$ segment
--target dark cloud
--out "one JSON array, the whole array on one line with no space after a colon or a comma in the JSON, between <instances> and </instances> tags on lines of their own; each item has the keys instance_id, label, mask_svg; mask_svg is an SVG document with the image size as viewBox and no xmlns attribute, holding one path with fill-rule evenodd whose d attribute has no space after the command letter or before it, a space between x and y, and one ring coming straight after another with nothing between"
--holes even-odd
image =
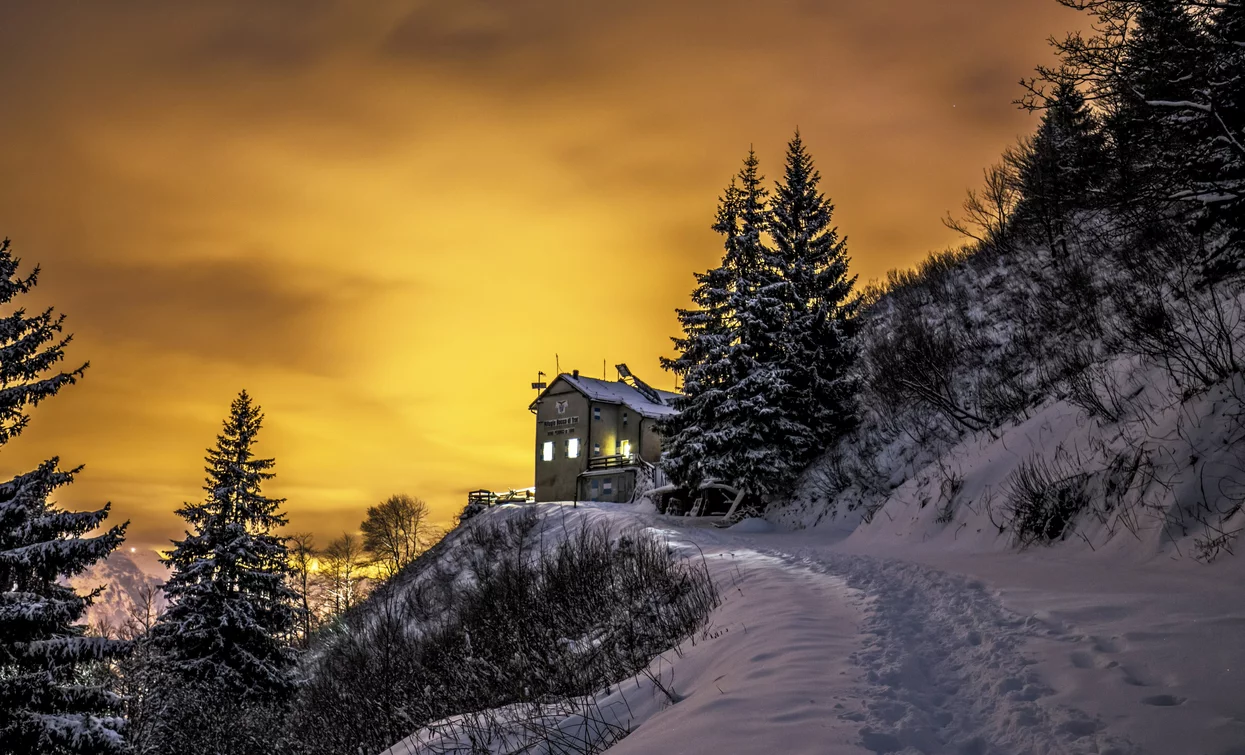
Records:
<instances>
[{"instance_id":1,"label":"dark cloud","mask_svg":"<svg viewBox=\"0 0 1245 755\"><path fill-rule=\"evenodd\" d=\"M206 361L229 362L256 367L270 366L322 375L340 375L342 339L333 335L332 322L350 317L369 300L385 292L385 286L328 273L312 279L306 272L276 269L271 263L245 259L185 260L172 265L84 262L61 274L62 310L75 312L74 326L92 339L135 342L150 350L187 353Z\"/></svg>"}]
</instances>

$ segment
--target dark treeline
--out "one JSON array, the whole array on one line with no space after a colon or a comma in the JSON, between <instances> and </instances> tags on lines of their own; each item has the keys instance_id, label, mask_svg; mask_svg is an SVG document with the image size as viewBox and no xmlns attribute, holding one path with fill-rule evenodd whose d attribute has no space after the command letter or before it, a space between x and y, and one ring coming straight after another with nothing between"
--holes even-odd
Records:
<instances>
[{"instance_id":1,"label":"dark treeline","mask_svg":"<svg viewBox=\"0 0 1245 755\"><path fill-rule=\"evenodd\" d=\"M316 632L340 622L373 583L401 572L444 533L430 523L426 503L402 494L367 509L362 538L346 534L319 550L309 535L281 536L284 501L262 494L276 462L255 455L264 414L244 390L233 403L214 446L206 454L205 498L177 509L188 528L163 559L172 572L164 587L141 590L123 627L87 626L86 612L104 588L81 594L65 584L121 546L127 524L105 528L109 506L90 512L67 512L48 499L55 490L70 483L80 468L63 469L55 457L0 486L0 753L273 753L291 747L286 724L298 701L300 651L309 647ZM0 320L0 446L18 436L29 423L27 411L83 377L88 365L60 370L71 336L63 333L63 318L50 309L30 315L20 301L38 283L38 267L23 277L7 239L0 246L0 303L16 307Z\"/></svg>"},{"instance_id":2,"label":"dark treeline","mask_svg":"<svg viewBox=\"0 0 1245 755\"><path fill-rule=\"evenodd\" d=\"M1123 449L1102 450L1101 470L1082 469L1057 452L1055 462L1034 454L986 506L995 525L1021 547L1069 537L1078 518L1091 514L1108 536L1119 528L1137 534L1142 515L1153 517L1169 538L1193 537L1194 555L1208 560L1229 549L1237 531L1229 522L1245 502L1237 476L1211 477L1213 493L1194 501L1144 493L1214 469L1233 469L1241 437L1230 433L1211 441L1149 437L1145 428L1156 412L1179 406L1214 389L1239 406L1245 396L1240 384L1245 338L1243 291L1245 94L1245 5L1240 2L1060 0L1091 15L1094 31L1053 41L1061 61L1024 81L1020 105L1041 115L1036 131L1007 150L965 201L962 214L944 221L969 239L965 247L932 256L913 271L892 272L885 282L865 287L860 298L861 429L833 447L810 472L805 492L823 498L825 514L863 506L866 519L885 501L898 476L931 464L943 479L938 521L955 524L959 477L939 462L940 454L968 433L994 434L1007 423L1024 420L1042 402L1063 397L1098 422L1120 425ZM1129 360L1150 372L1138 387L1120 366ZM1176 440L1189 452L1172 454ZM1158 398L1139 396L1148 387Z\"/></svg>"},{"instance_id":3,"label":"dark treeline","mask_svg":"<svg viewBox=\"0 0 1245 755\"><path fill-rule=\"evenodd\" d=\"M895 272L852 297L843 242L829 225L830 203L816 194L817 178L797 136L772 196L761 184L754 155L722 197L714 226L726 243L721 265L698 276L691 309L678 312L684 330L666 367L684 379L683 414L668 424L669 452L663 463L674 482L692 488L713 479L772 500L815 488L832 514L840 501L872 514L894 482L884 451L898 442L912 449L902 463L916 469L966 433L991 433L1053 396L1065 395L1094 416L1118 419L1123 410L1105 364L1113 357L1134 355L1165 370L1178 397L1187 398L1240 374L1245 324L1240 308L1245 232L1245 4L1237 0L1059 0L1090 15L1092 31L1052 41L1060 62L1023 81L1017 104L1041 116L1036 131L1008 149L947 225L967 237L964 247L932 256L915 270ZM1042 521L1040 541L1065 535L1076 505L1032 515L1019 503L999 520L1004 531L1023 521ZM1202 514L1198 523L1214 533L1225 512ZM791 202L811 185L816 201ZM1032 542L1032 532L1014 533L1018 543Z\"/></svg>"}]
</instances>

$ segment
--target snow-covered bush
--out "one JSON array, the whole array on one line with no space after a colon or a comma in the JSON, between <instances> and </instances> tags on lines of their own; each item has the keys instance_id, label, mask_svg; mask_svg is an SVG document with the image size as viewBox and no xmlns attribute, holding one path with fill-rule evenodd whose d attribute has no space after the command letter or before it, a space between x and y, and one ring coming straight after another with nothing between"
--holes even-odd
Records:
<instances>
[{"instance_id":1,"label":"snow-covered bush","mask_svg":"<svg viewBox=\"0 0 1245 755\"><path fill-rule=\"evenodd\" d=\"M924 537L940 528L972 530L1017 547L1076 538L1096 547L1122 534L1205 559L1228 552L1244 524L1237 478L1245 478L1228 460L1245 457L1245 390L1241 389L1245 334L1245 289L1240 278L1200 279L1204 241L1173 217L1146 223L1096 210L1068 222L1057 249L1023 237L1008 250L975 246L958 255L944 255L871 288L860 316L863 383L861 426L805 471L796 494L773 511L770 517L796 527L812 526L850 514L871 528L881 511L886 525L903 520L904 506L937 501ZM981 464L995 454L1010 459L982 469L980 480L965 479L960 466ZM1120 468L1136 472L1125 493L1112 479ZM955 495L945 494L947 472L961 478ZM1080 418L1054 427L1052 418L1066 415Z\"/></svg>"},{"instance_id":2,"label":"snow-covered bush","mask_svg":"<svg viewBox=\"0 0 1245 755\"><path fill-rule=\"evenodd\" d=\"M493 725L513 726L514 711L575 707L584 696L641 672L651 660L700 628L718 597L703 565L684 559L651 535L636 531L618 536L603 527L588 526L555 534L540 528L533 509L502 520L479 516L449 545L469 554L465 559L451 559L444 548L435 548L415 563L428 562L423 571L374 596L346 619L316 652L296 705L291 732L305 751L319 754L377 752L430 723L451 719L482 733ZM540 714L524 725L540 726Z\"/></svg>"},{"instance_id":3,"label":"snow-covered bush","mask_svg":"<svg viewBox=\"0 0 1245 755\"><path fill-rule=\"evenodd\" d=\"M1066 537L1073 520L1090 505L1090 493L1087 483L1087 475L1062 464L1058 457L1050 463L1040 456L1021 464L1009 478L1005 504L1000 507L1002 518L998 528L1011 533L1014 544L1023 547L1036 544L1047 544Z\"/></svg>"}]
</instances>

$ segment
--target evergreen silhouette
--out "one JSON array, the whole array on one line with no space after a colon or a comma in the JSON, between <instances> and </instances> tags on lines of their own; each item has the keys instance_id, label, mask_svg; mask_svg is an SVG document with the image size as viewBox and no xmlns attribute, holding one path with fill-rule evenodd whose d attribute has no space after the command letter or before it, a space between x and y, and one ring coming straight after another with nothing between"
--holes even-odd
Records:
<instances>
[{"instance_id":1,"label":"evergreen silhouette","mask_svg":"<svg viewBox=\"0 0 1245 755\"><path fill-rule=\"evenodd\" d=\"M855 310L851 294L857 277L850 275L846 241L832 224L834 205L819 191L821 178L797 130L788 145L784 177L775 187L769 227L784 285L780 288L786 311L783 369L791 389L783 403L787 416L808 426L803 446L793 442L791 450L801 467L856 425L855 398L858 388L854 367L857 355Z\"/></svg>"},{"instance_id":2,"label":"evergreen silhouette","mask_svg":"<svg viewBox=\"0 0 1245 755\"><path fill-rule=\"evenodd\" d=\"M729 305L734 276L732 252L738 232L740 194L737 182L733 179L720 200L712 230L724 236L725 256L722 264L704 273L696 273L697 286L691 295L696 308L675 310L684 334L672 340L680 355L674 359L662 358L662 366L682 378L681 395L674 403L679 413L663 421L663 467L673 481L694 490L707 481L705 429L713 426L719 407L724 400L729 376L729 367L726 361L733 338Z\"/></svg>"},{"instance_id":3,"label":"evergreen silhouette","mask_svg":"<svg viewBox=\"0 0 1245 755\"><path fill-rule=\"evenodd\" d=\"M261 484L272 478L273 459L256 458L254 448L264 415L244 390L233 402L217 443L206 455L206 498L202 503L186 504L176 512L191 525L184 539L173 541L174 548L164 561L174 571L164 589L171 605L152 631L171 672L191 682L202 683L243 700L280 700L291 691L293 654L286 641L296 624L296 595L286 582L290 569L288 552L284 539L272 533L287 521L279 509L284 500L264 497Z\"/></svg>"},{"instance_id":4,"label":"evergreen silhouette","mask_svg":"<svg viewBox=\"0 0 1245 755\"><path fill-rule=\"evenodd\" d=\"M1070 81L1057 84L1044 112L1037 132L1014 157L1016 172L1023 198L1017 211L1020 221L1034 223L1041 229L1044 242L1055 252L1067 253L1066 227L1072 213L1100 205L1103 183L1110 159L1102 130L1080 91Z\"/></svg>"},{"instance_id":5,"label":"evergreen silhouette","mask_svg":"<svg viewBox=\"0 0 1245 755\"><path fill-rule=\"evenodd\" d=\"M769 231L769 201L755 152L750 151L739 176L740 195L739 230L727 255L736 273L730 303L735 333L728 356L729 374L725 400L712 426L705 429L710 451L707 466L713 471L712 477L752 494L766 496L784 491L799 473L800 463L792 452L810 444L808 427L789 412L788 400L792 392L786 365L784 340L788 335L788 314L783 296L785 287L780 264L773 250L765 245L763 235Z\"/></svg>"},{"instance_id":6,"label":"evergreen silhouette","mask_svg":"<svg viewBox=\"0 0 1245 755\"><path fill-rule=\"evenodd\" d=\"M116 699L83 678L84 666L123 654L128 643L85 635L80 621L102 587L83 596L64 583L120 546L128 522L88 538L107 518L110 506L87 512L66 512L48 500L54 490L70 483L78 470L61 470L56 457L0 485L0 752L62 754L112 753L125 751ZM54 373L72 336L62 335L64 317L48 309L32 316L20 307L0 319L0 446L17 437L28 424L27 407L39 404L82 376L87 366ZM21 278L7 238L0 245L0 303L9 304L36 285L40 268Z\"/></svg>"}]
</instances>

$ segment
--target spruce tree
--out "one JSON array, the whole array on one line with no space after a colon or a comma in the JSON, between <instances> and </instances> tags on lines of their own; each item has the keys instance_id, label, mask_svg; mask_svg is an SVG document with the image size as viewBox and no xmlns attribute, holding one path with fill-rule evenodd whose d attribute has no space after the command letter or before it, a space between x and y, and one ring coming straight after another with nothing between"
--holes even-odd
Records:
<instances>
[{"instance_id":1,"label":"spruce tree","mask_svg":"<svg viewBox=\"0 0 1245 755\"><path fill-rule=\"evenodd\" d=\"M1208 36L1211 41L1212 69L1208 85L1208 106L1199 112L1203 125L1203 137L1206 147L1201 195L1210 208L1212 217L1224 223L1229 237L1227 248L1235 251L1216 263L1226 269L1238 269L1245 264L1245 189L1245 0L1224 0L1212 21Z\"/></svg>"},{"instance_id":2,"label":"spruce tree","mask_svg":"<svg viewBox=\"0 0 1245 755\"><path fill-rule=\"evenodd\" d=\"M1013 158L1022 196L1017 213L1022 221L1034 223L1041 229L1045 241L1053 251L1067 253L1066 226L1072 213L1099 205L1103 181L1109 162L1105 138L1097 121L1087 106L1084 97L1073 83L1066 81L1057 84L1044 112L1036 134Z\"/></svg>"},{"instance_id":3,"label":"spruce tree","mask_svg":"<svg viewBox=\"0 0 1245 755\"><path fill-rule=\"evenodd\" d=\"M206 497L202 503L187 503L176 512L191 525L184 539L173 541L173 549L164 561L173 571L165 587L170 607L153 629L153 638L174 676L241 701L282 701L292 691L293 652L286 641L295 627L297 596L287 583L291 563L285 541L273 531L287 522L279 507L285 501L263 496L261 485L273 477L274 459L256 458L254 447L264 416L245 390L233 402L217 443L206 455Z\"/></svg>"},{"instance_id":4,"label":"spruce tree","mask_svg":"<svg viewBox=\"0 0 1245 755\"><path fill-rule=\"evenodd\" d=\"M782 373L790 388L780 404L787 419L805 425L809 430L793 436L790 451L801 467L832 442L855 427L857 382L854 366L857 357L855 307L851 297L856 277L850 275L846 241L832 224L834 207L819 189L821 178L797 131L788 145L784 177L776 186L769 219L769 233L775 247L774 260L780 274L776 290L784 306Z\"/></svg>"},{"instance_id":5,"label":"spruce tree","mask_svg":"<svg viewBox=\"0 0 1245 755\"><path fill-rule=\"evenodd\" d=\"M81 573L121 545L128 522L88 537L106 521L110 506L87 512L67 512L48 500L54 490L70 483L78 470L61 470L55 458L0 485L0 752L62 754L123 752L122 721L116 716L117 700L82 676L84 666L122 654L127 643L85 636L80 621L100 589L82 596L66 584L67 579ZM32 316L20 307L0 318L0 446L17 437L28 424L27 407L39 404L82 376L87 364L68 371L55 371L72 336L62 335L64 317L48 309ZM0 243L0 304L7 305L36 286L39 268L22 278L7 239Z\"/></svg>"},{"instance_id":6,"label":"spruce tree","mask_svg":"<svg viewBox=\"0 0 1245 755\"><path fill-rule=\"evenodd\" d=\"M1191 159L1195 146L1183 124L1187 118L1170 104L1194 100L1205 87L1208 75L1208 45L1194 19L1180 0L1137 0L1132 28L1122 45L1120 64L1112 77L1108 100L1110 106L1106 122L1112 136L1117 162L1117 190L1124 202L1152 200L1162 201L1175 198L1189 185Z\"/></svg>"},{"instance_id":7,"label":"spruce tree","mask_svg":"<svg viewBox=\"0 0 1245 755\"><path fill-rule=\"evenodd\" d=\"M786 357L786 342L790 336L787 285L782 276L782 261L763 241L770 228L769 201L755 152L750 151L739 176L740 195L739 228L726 257L735 273L729 302L734 332L727 358L725 398L711 424L704 427L710 476L742 490L763 497L786 491L802 468L801 452L814 444L809 425L791 410L796 400L790 380L791 366Z\"/></svg>"},{"instance_id":8,"label":"spruce tree","mask_svg":"<svg viewBox=\"0 0 1245 755\"><path fill-rule=\"evenodd\" d=\"M661 429L663 437L662 467L675 484L694 490L706 481L705 467L708 450L705 444L705 428L712 426L718 407L724 399L727 373L725 361L733 336L731 329L729 303L734 275L731 253L738 230L740 195L737 182L733 179L720 199L712 229L724 237L725 253L723 263L704 273L695 274L697 285L692 294L694 308L675 310L684 335L671 339L679 353L674 359L662 358L662 366L682 379L681 395L673 404L679 412L663 421Z\"/></svg>"}]
</instances>

